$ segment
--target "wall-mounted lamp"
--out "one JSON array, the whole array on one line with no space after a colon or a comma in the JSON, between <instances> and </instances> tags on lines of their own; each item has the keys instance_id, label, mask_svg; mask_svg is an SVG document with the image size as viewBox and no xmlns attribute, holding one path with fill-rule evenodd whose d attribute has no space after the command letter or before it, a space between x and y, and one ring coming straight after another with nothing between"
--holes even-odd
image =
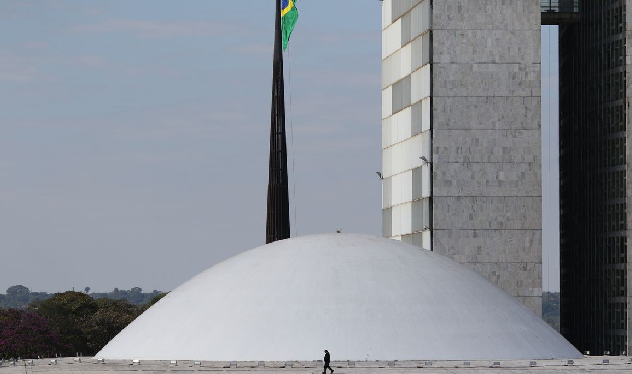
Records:
<instances>
[{"instance_id":1,"label":"wall-mounted lamp","mask_svg":"<svg viewBox=\"0 0 632 374\"><path fill-rule=\"evenodd\" d=\"M418 157L426 164L431 164L431 162L424 156L420 156L422 157Z\"/></svg>"}]
</instances>

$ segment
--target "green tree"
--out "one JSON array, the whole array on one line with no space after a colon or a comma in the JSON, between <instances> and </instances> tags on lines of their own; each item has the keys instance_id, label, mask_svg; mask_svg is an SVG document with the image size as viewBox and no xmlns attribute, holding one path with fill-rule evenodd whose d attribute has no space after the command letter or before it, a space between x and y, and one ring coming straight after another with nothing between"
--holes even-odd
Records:
<instances>
[{"instance_id":1,"label":"green tree","mask_svg":"<svg viewBox=\"0 0 632 374\"><path fill-rule=\"evenodd\" d=\"M46 323L45 328L51 329L47 336L59 337L59 343L55 342L56 353L73 356L75 352L80 352L86 355L94 355L113 338L143 312L168 294L155 291L151 293L142 293L140 288L136 287L129 291L115 290L119 297L126 295L137 295L147 298L153 296L149 302L141 305L135 305L124 299L101 298L96 300L91 297L99 294L88 295L82 292L72 292L59 293L45 300L37 300L28 305L28 316L36 315L41 317ZM0 341L4 340L0 330Z\"/></svg>"},{"instance_id":2,"label":"green tree","mask_svg":"<svg viewBox=\"0 0 632 374\"><path fill-rule=\"evenodd\" d=\"M90 351L95 353L102 349L105 345L136 318L140 313L140 308L124 300L116 300L103 298L96 301L98 309L91 317L86 326L86 334Z\"/></svg>"},{"instance_id":3,"label":"green tree","mask_svg":"<svg viewBox=\"0 0 632 374\"><path fill-rule=\"evenodd\" d=\"M30 307L48 320L52 329L61 337L62 342L73 348L64 354L73 355L76 351L87 355L96 354L91 349L86 332L93 315L97 312L98 308L97 302L87 295L81 292L67 291L69 292L55 294L53 297L44 301L32 303Z\"/></svg>"},{"instance_id":4,"label":"green tree","mask_svg":"<svg viewBox=\"0 0 632 374\"><path fill-rule=\"evenodd\" d=\"M138 304L142 304L145 300L145 296L142 292L142 288L138 287L133 287L129 292L127 300L131 302L138 305Z\"/></svg>"},{"instance_id":5,"label":"green tree","mask_svg":"<svg viewBox=\"0 0 632 374\"><path fill-rule=\"evenodd\" d=\"M7 296L13 298L17 298L21 296L25 296L29 294L30 290L26 287L22 285L16 285L8 288L6 292Z\"/></svg>"},{"instance_id":6,"label":"green tree","mask_svg":"<svg viewBox=\"0 0 632 374\"><path fill-rule=\"evenodd\" d=\"M27 287L20 285L16 285L8 288L6 292L6 299L8 306L16 308L23 308L27 306L30 301L30 291Z\"/></svg>"},{"instance_id":7,"label":"green tree","mask_svg":"<svg viewBox=\"0 0 632 374\"><path fill-rule=\"evenodd\" d=\"M552 327L559 332L560 330L560 292L551 293L553 292L544 292L542 296L542 318Z\"/></svg>"},{"instance_id":8,"label":"green tree","mask_svg":"<svg viewBox=\"0 0 632 374\"><path fill-rule=\"evenodd\" d=\"M168 293L159 293L153 297L148 303L143 305L141 308L141 314L159 301L164 297L167 296Z\"/></svg>"},{"instance_id":9,"label":"green tree","mask_svg":"<svg viewBox=\"0 0 632 374\"><path fill-rule=\"evenodd\" d=\"M84 290L84 291L87 295L90 291L92 289L89 287L85 287Z\"/></svg>"}]
</instances>

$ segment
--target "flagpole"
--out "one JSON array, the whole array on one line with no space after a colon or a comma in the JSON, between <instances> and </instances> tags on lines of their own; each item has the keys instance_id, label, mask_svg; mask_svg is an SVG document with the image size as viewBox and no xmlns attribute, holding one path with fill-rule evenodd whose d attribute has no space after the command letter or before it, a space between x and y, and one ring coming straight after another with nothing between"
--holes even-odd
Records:
<instances>
[{"instance_id":1,"label":"flagpole","mask_svg":"<svg viewBox=\"0 0 632 374\"><path fill-rule=\"evenodd\" d=\"M282 43L281 10L281 0L276 0L275 32L273 66L270 144L269 169L269 178L267 202L266 243L271 243L278 240L286 239L290 237L289 200L288 183L287 154L285 120L285 112Z\"/></svg>"}]
</instances>

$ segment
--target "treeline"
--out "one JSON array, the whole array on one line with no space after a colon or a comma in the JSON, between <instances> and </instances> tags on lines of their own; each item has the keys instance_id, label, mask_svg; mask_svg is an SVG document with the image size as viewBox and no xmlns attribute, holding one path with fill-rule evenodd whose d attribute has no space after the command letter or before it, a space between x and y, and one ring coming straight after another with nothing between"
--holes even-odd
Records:
<instances>
[{"instance_id":1,"label":"treeline","mask_svg":"<svg viewBox=\"0 0 632 374\"><path fill-rule=\"evenodd\" d=\"M34 300L23 309L0 309L0 359L51 357L61 356L68 357L78 354L92 356L100 350L125 327L152 305L167 294L158 292L148 303L137 305L125 299L95 298L80 292L69 291L55 294L44 300Z\"/></svg>"},{"instance_id":2,"label":"treeline","mask_svg":"<svg viewBox=\"0 0 632 374\"><path fill-rule=\"evenodd\" d=\"M138 288L123 292L119 290L109 293L87 295L88 289L83 292L71 291L50 295L44 299L35 299L28 302L31 297L41 297L41 293L32 293L22 286L15 286L8 289L5 298L10 297L18 308L0 309L0 359L50 357L63 356L67 357L79 354L90 356L94 355L131 322L167 294L155 291L148 295L153 295L147 303L138 303L148 297ZM543 305L542 314L545 321L559 332L560 325L559 293L544 292L542 297Z\"/></svg>"},{"instance_id":3,"label":"treeline","mask_svg":"<svg viewBox=\"0 0 632 374\"><path fill-rule=\"evenodd\" d=\"M54 293L38 292L31 292L27 287L20 285L16 285L8 288L5 294L0 294L0 308L7 309L11 308L18 309L24 309L33 302L46 300L54 296ZM134 287L129 290L120 290L117 288L110 292L102 293L90 293L90 287L84 287L84 293L95 299L99 299L104 298L116 300L124 300L135 305L142 305L148 303L157 295L164 292L156 290L149 293L145 292L139 287Z\"/></svg>"},{"instance_id":4,"label":"treeline","mask_svg":"<svg viewBox=\"0 0 632 374\"><path fill-rule=\"evenodd\" d=\"M559 332L560 330L560 292L551 293L553 292L544 292L542 296L542 318L552 327Z\"/></svg>"}]
</instances>

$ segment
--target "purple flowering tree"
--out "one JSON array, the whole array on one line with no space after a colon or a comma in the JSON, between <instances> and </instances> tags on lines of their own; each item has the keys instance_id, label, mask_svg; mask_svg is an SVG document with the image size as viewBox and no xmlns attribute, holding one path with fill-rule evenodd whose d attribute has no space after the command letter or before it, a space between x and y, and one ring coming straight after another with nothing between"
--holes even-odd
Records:
<instances>
[{"instance_id":1,"label":"purple flowering tree","mask_svg":"<svg viewBox=\"0 0 632 374\"><path fill-rule=\"evenodd\" d=\"M57 335L52 331L46 318L32 311L12 309L4 310L0 308L0 358L6 359L19 357L24 358L50 357L57 353L68 352L71 348L62 343Z\"/></svg>"}]
</instances>

